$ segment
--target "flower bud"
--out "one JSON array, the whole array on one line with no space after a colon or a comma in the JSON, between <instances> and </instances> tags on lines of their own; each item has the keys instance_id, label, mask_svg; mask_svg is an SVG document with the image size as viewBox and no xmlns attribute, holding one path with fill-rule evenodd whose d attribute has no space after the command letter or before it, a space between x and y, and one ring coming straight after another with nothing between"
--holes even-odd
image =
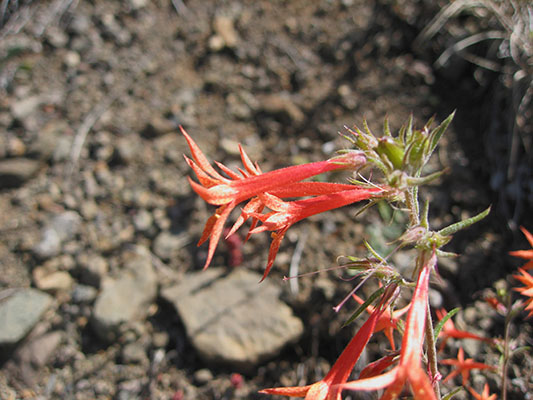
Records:
<instances>
[{"instance_id":1,"label":"flower bud","mask_svg":"<svg viewBox=\"0 0 533 400\"><path fill-rule=\"evenodd\" d=\"M395 140L390 137L383 137L379 139L379 143L377 147L377 151L381 156L385 155L390 162L391 162L395 169L401 169L404 155L404 151L403 147L399 145Z\"/></svg>"},{"instance_id":2,"label":"flower bud","mask_svg":"<svg viewBox=\"0 0 533 400\"><path fill-rule=\"evenodd\" d=\"M347 169L348 168L356 170L360 168L365 165L367 160L365 155L363 151L351 150L346 153L338 157L329 160L332 162L345 165Z\"/></svg>"}]
</instances>

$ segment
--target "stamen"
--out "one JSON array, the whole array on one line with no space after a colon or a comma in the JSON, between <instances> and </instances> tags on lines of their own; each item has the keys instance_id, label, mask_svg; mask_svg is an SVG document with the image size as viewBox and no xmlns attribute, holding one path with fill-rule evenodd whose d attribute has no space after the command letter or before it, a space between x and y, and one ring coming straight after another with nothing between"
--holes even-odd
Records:
<instances>
[{"instance_id":1,"label":"stamen","mask_svg":"<svg viewBox=\"0 0 533 400\"><path fill-rule=\"evenodd\" d=\"M317 274L324 272L340 269L345 268L347 267L343 265L339 266L336 266L323 269L307 273L305 273L293 276L288 276L290 277L284 276L282 281L286 281L291 279L295 279L303 277L305 277Z\"/></svg>"},{"instance_id":2,"label":"stamen","mask_svg":"<svg viewBox=\"0 0 533 400\"><path fill-rule=\"evenodd\" d=\"M371 273L368 275L351 291L350 292L337 306L333 307L333 310L338 313L342 306L346 303L348 299L352 297L352 296L373 274L374 273Z\"/></svg>"}]
</instances>

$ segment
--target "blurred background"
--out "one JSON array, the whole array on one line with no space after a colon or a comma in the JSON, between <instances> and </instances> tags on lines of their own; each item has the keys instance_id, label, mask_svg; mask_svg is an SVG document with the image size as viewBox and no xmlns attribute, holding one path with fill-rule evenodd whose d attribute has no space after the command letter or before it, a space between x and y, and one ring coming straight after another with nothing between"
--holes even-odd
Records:
<instances>
[{"instance_id":1,"label":"blurred background","mask_svg":"<svg viewBox=\"0 0 533 400\"><path fill-rule=\"evenodd\" d=\"M364 239L383 252L404 228L402 216L383 206L355 218L356 207L338 210L300 223L289 230L268 280L257 284L266 263L269 235L256 235L244 246L241 237L220 244L209 270L201 274L207 246L195 247L212 209L193 194L185 177L191 175L182 155L190 152L177 128L182 125L210 159L239 167L238 142L264 170L328 158L350 145L339 133L366 120L376 134L387 117L394 132L412 115L419 128L433 115L439 123L455 109L457 114L430 167L450 169L447 175L422 193L431 200L430 220L435 229L493 206L489 218L457 236L447 250L463 254L438 266L443 280L433 285L434 306L464 307L463 322L487 335L501 335L502 322L485 309L480 295L515 270L518 263L506 256L508 250L528 248L518 226L533 229L532 82L533 71L532 6L528 1L331 0L327 1L73 0L1 0L0 15L0 399L261 399L257 391L265 387L312 383L325 375L358 326L339 328L355 306L349 303L338 315L332 309L355 284L339 278L340 272L326 272L285 283L281 277L334 267L338 255L365 256ZM512 369L512 398L523 399L531 390L532 361L518 359ZM473 345L467 352L471 357L496 363L498 356ZM383 336L379 335L365 356L371 361L388 347ZM398 267L413 265L408 251L393 256ZM531 342L529 323L515 333ZM346 176L332 174L323 179L342 182ZM345 398L378 398L373 394L354 396Z\"/></svg>"}]
</instances>

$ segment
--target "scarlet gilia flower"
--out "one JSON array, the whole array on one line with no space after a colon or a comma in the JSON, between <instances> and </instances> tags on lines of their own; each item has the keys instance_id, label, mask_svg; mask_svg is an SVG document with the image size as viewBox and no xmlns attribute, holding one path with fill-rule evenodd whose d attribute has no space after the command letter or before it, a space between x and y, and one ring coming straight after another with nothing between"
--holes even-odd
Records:
<instances>
[{"instance_id":1,"label":"scarlet gilia flower","mask_svg":"<svg viewBox=\"0 0 533 400\"><path fill-rule=\"evenodd\" d=\"M287 202L283 201L279 198L268 193L260 194L259 197L264 205L273 211L267 214L251 213L247 215L261 221L263 224L251 230L251 234L267 231L273 231L272 236L272 241L269 252L267 266L264 273L263 279L267 276L273 264L283 238L290 227L297 222L310 216L334 209L356 202L371 198L384 191L380 188L364 188L353 186L351 189L329 194L322 195L306 199Z\"/></svg>"},{"instance_id":2,"label":"scarlet gilia flower","mask_svg":"<svg viewBox=\"0 0 533 400\"><path fill-rule=\"evenodd\" d=\"M429 277L432 269L436 263L436 257L434 253L419 273L416 286L408 313L400 354L399 364L389 371L382 374L345 383L340 388L349 390L362 391L376 390L387 388L380 400L390 400L397 399L401 394L406 383L409 382L415 400L437 400L430 380L421 364L422 360L422 348L424 339L429 287Z\"/></svg>"},{"instance_id":3,"label":"scarlet gilia flower","mask_svg":"<svg viewBox=\"0 0 533 400\"><path fill-rule=\"evenodd\" d=\"M445 365L451 365L457 367L443 380L443 384L461 373L463 385L467 385L470 374L470 370L475 369L493 369L494 367L483 363L475 362L472 358L464 359L464 351L461 346L458 351L457 359L450 359L442 360L441 363Z\"/></svg>"},{"instance_id":4,"label":"scarlet gilia flower","mask_svg":"<svg viewBox=\"0 0 533 400\"><path fill-rule=\"evenodd\" d=\"M492 339L483 337L466 331L456 329L454 324L452 320L448 319L444 324L442 329L439 334L439 338L442 338L442 342L440 346L439 351L443 349L450 338L461 339L471 339L483 341L488 342L492 342ZM442 308L435 311L439 320L442 320L446 315L446 311Z\"/></svg>"},{"instance_id":5,"label":"scarlet gilia flower","mask_svg":"<svg viewBox=\"0 0 533 400\"><path fill-rule=\"evenodd\" d=\"M533 249L529 249L531 250L523 250L513 251L509 252L510 255L524 259L529 260L526 264L521 267L526 270L531 269L533 269ZM519 227L525 236L531 246L533 247L533 234L532 234L527 230L523 227Z\"/></svg>"},{"instance_id":6,"label":"scarlet gilia flower","mask_svg":"<svg viewBox=\"0 0 533 400\"><path fill-rule=\"evenodd\" d=\"M397 325L400 318L402 316L408 311L410 304L401 309L391 312L388 308L384 310L377 323L375 328L375 332L383 331L390 343L392 351L396 351L393 332L397 329ZM364 304L364 300L355 294L351 296L360 304ZM374 311L374 307L370 304L367 308L367 312L371 313Z\"/></svg>"},{"instance_id":7,"label":"scarlet gilia flower","mask_svg":"<svg viewBox=\"0 0 533 400\"><path fill-rule=\"evenodd\" d=\"M375 326L385 306L381 305L374 310L374 311L352 339L337 360L326 376L321 380L313 384L305 386L270 388L261 390L260 393L293 397L304 397L308 400L341 400L342 384L346 382L353 368L371 337L374 331Z\"/></svg>"},{"instance_id":8,"label":"scarlet gilia flower","mask_svg":"<svg viewBox=\"0 0 533 400\"><path fill-rule=\"evenodd\" d=\"M520 274L518 274L512 276L526 286L512 289L516 291L529 298L525 301L527 305L525 309L529 311L528 318L533 316L533 276L532 276L522 268L518 268Z\"/></svg>"},{"instance_id":9,"label":"scarlet gilia flower","mask_svg":"<svg viewBox=\"0 0 533 400\"><path fill-rule=\"evenodd\" d=\"M496 400L498 395L494 394L490 394L489 391L489 387L487 383L485 383L483 391L481 394L475 392L473 388L469 386L467 388L472 395L476 400Z\"/></svg>"},{"instance_id":10,"label":"scarlet gilia flower","mask_svg":"<svg viewBox=\"0 0 533 400\"><path fill-rule=\"evenodd\" d=\"M237 173L220 163L215 163L227 177L223 176L214 169L192 138L181 128L183 134L190 148L192 159L185 156L186 161L196 174L199 183L189 179L192 189L208 203L219 206L206 223L198 246L209 240L208 254L204 269L209 266L223 231L224 226L232 210L241 202L248 201L232 229L228 232L228 236L234 233L251 215L254 219L251 230L255 227L265 206L264 198L275 198L281 202L281 198L309 196L318 196L309 200L306 214L299 219L336 207L312 206L313 200L318 203L331 200L337 207L372 197L382 192L381 187L364 188L353 185L316 182L300 182L305 179L326 172L341 169L357 169L367 161L362 152L354 151L328 160L283 168L269 172L263 173L257 164L252 163L240 145L239 149L244 168ZM272 265L276 252L271 248L266 275ZM338 195L331 197L321 197L334 194ZM302 207L307 203L301 203ZM292 223L297 222L293 218Z\"/></svg>"}]
</instances>

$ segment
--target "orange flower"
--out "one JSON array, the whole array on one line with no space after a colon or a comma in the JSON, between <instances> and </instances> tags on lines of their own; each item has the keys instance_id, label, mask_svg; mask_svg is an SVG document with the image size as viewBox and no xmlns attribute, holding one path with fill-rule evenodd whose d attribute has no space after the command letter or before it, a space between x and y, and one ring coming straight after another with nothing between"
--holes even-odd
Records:
<instances>
[{"instance_id":1,"label":"orange flower","mask_svg":"<svg viewBox=\"0 0 533 400\"><path fill-rule=\"evenodd\" d=\"M390 343L392 351L396 350L393 333L397 326L400 317L409 310L409 304L401 309L396 310L391 313L389 309L385 309L377 322L374 333L375 332L383 331ZM363 304L365 301L355 294L351 295L359 304ZM374 311L374 307L370 304L367 308L367 312L371 313Z\"/></svg>"},{"instance_id":2,"label":"orange flower","mask_svg":"<svg viewBox=\"0 0 533 400\"><path fill-rule=\"evenodd\" d=\"M436 263L436 257L434 253L429 261L425 264L420 273L418 279L407 318L400 356L399 365L381 375L360 379L341 385L342 389L361 391L375 390L387 388L380 400L390 400L397 399L408 381L410 385L415 400L437 400L431 382L421 365L422 349L424 338L429 286L429 277L432 269Z\"/></svg>"},{"instance_id":3,"label":"orange flower","mask_svg":"<svg viewBox=\"0 0 533 400\"><path fill-rule=\"evenodd\" d=\"M240 145L239 148L244 169L239 169L240 175L220 163L215 163L229 178L224 177L214 169L192 138L180 127L191 151L192 159L185 156L185 160L197 176L199 183L188 178L192 189L208 203L219 206L213 215L207 221L198 245L202 244L209 239L208 255L203 269L208 267L213 257L216 248L222 234L224 225L233 209L243 201L250 200L244 208L245 214L238 219L229 235L233 234L244 222L246 213L259 213L263 210L264 206L256 196L267 193L280 197L296 197L328 194L346 190L354 190L361 189L353 185L315 182L299 182L302 180L329 171L348 168L357 169L365 163L366 159L362 152L354 151L328 160L283 168L262 174L259 165L252 163ZM252 230L257 222L253 221Z\"/></svg>"},{"instance_id":4,"label":"orange flower","mask_svg":"<svg viewBox=\"0 0 533 400\"><path fill-rule=\"evenodd\" d=\"M513 251L509 252L510 255L524 259L530 260L526 263L526 264L522 266L522 268L527 270L529 269L533 269L533 249L529 250L523 250ZM533 247L533 235L527 230L523 227L519 227L525 236L531 246Z\"/></svg>"},{"instance_id":5,"label":"orange flower","mask_svg":"<svg viewBox=\"0 0 533 400\"><path fill-rule=\"evenodd\" d=\"M293 397L304 397L308 400L341 400L341 389L339 385L346 382L354 366L372 335L377 321L381 314L382 310L379 306L363 325L352 339L328 373L322 380L310 385L298 387L290 387L270 388L261 390L260 393Z\"/></svg>"},{"instance_id":6,"label":"orange flower","mask_svg":"<svg viewBox=\"0 0 533 400\"><path fill-rule=\"evenodd\" d=\"M260 193L268 192L276 188L287 187L291 184L322 173L334 170L360 167L367 161L362 152L353 151L332 159L283 168L261 174L259 167L251 162L243 149L239 146L242 161L246 171L240 170L242 177L220 163L216 163L218 167L232 179L228 179L222 176L213 168L199 148L189 135L181 127L181 132L185 136L192 154L193 160L185 157L188 164L195 172L200 182L200 185L188 178L192 188L207 202L214 205L223 205L233 203L237 204L253 197Z\"/></svg>"},{"instance_id":7,"label":"orange flower","mask_svg":"<svg viewBox=\"0 0 533 400\"><path fill-rule=\"evenodd\" d=\"M469 332L456 329L454 324L451 318L445 322L441 331L438 338L442 338L442 342L439 351L443 349L450 338L463 339L472 339L479 340L487 342L492 342L492 339L486 338ZM446 316L446 312L443 308L436 310L436 314L439 320L441 320Z\"/></svg>"},{"instance_id":8,"label":"orange flower","mask_svg":"<svg viewBox=\"0 0 533 400\"><path fill-rule=\"evenodd\" d=\"M518 268L521 275L516 274L512 276L525 285L526 287L514 288L514 290L520 292L524 296L529 297L526 301L527 305L525 309L529 311L528 318L533 316L533 276L532 276L522 268Z\"/></svg>"},{"instance_id":9,"label":"orange flower","mask_svg":"<svg viewBox=\"0 0 533 400\"><path fill-rule=\"evenodd\" d=\"M482 394L479 394L473 390L473 388L469 386L467 388L475 399L478 400L496 400L497 398L496 394L492 394L492 396L489 392L489 387L487 383L485 383L484 388Z\"/></svg>"},{"instance_id":10,"label":"orange flower","mask_svg":"<svg viewBox=\"0 0 533 400\"><path fill-rule=\"evenodd\" d=\"M467 385L471 369L493 369L494 367L483 363L475 362L471 358L465 359L464 356L464 351L461 346L458 351L457 359L450 359L442 360L441 363L447 365L451 365L457 368L449 374L443 381L444 383L448 381L461 373L463 385Z\"/></svg>"},{"instance_id":11,"label":"orange flower","mask_svg":"<svg viewBox=\"0 0 533 400\"><path fill-rule=\"evenodd\" d=\"M275 196L266 193L258 195L264 205L274 211L266 214L252 213L248 213L248 215L261 221L262 225L250 231L252 234L269 230L273 231L272 236L273 240L270 247L267 266L262 279L267 276L273 264L283 238L289 228L297 222L310 216L374 197L384 191L380 188L363 188L354 186L349 190L345 190L301 200L285 202Z\"/></svg>"}]
</instances>

